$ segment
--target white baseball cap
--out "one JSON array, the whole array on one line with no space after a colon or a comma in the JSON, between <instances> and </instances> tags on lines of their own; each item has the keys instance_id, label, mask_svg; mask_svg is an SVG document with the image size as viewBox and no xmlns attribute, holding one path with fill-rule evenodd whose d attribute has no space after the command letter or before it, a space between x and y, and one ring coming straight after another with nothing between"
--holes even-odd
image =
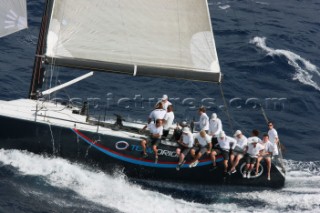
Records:
<instances>
[{"instance_id":1,"label":"white baseball cap","mask_svg":"<svg viewBox=\"0 0 320 213\"><path fill-rule=\"evenodd\" d=\"M251 143L253 144L254 143L258 143L259 142L258 138L255 138L255 137L251 139Z\"/></svg>"},{"instance_id":2,"label":"white baseball cap","mask_svg":"<svg viewBox=\"0 0 320 213\"><path fill-rule=\"evenodd\" d=\"M224 131L221 131L219 135L220 138L227 136L226 135Z\"/></svg>"},{"instance_id":3,"label":"white baseball cap","mask_svg":"<svg viewBox=\"0 0 320 213\"><path fill-rule=\"evenodd\" d=\"M162 98L162 100L167 100L168 98L168 97L165 93Z\"/></svg>"},{"instance_id":4,"label":"white baseball cap","mask_svg":"<svg viewBox=\"0 0 320 213\"><path fill-rule=\"evenodd\" d=\"M234 138L235 137L238 135L242 134L241 130L237 130L234 134Z\"/></svg>"},{"instance_id":5,"label":"white baseball cap","mask_svg":"<svg viewBox=\"0 0 320 213\"><path fill-rule=\"evenodd\" d=\"M212 120L216 120L217 118L217 114L216 113L212 113L211 118Z\"/></svg>"},{"instance_id":6,"label":"white baseball cap","mask_svg":"<svg viewBox=\"0 0 320 213\"><path fill-rule=\"evenodd\" d=\"M187 127L184 127L182 130L183 133L189 133L190 131L191 130Z\"/></svg>"}]
</instances>

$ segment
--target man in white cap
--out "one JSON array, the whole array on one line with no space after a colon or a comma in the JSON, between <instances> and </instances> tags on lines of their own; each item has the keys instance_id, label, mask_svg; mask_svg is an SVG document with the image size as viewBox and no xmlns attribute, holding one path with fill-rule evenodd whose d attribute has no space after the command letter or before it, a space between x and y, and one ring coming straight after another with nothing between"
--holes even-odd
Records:
<instances>
[{"instance_id":1,"label":"man in white cap","mask_svg":"<svg viewBox=\"0 0 320 213\"><path fill-rule=\"evenodd\" d=\"M218 142L218 147L212 150L211 155L212 163L213 163L212 170L213 170L217 168L216 163L216 156L221 154L223 157L224 171L224 175L228 174L227 173L229 157L230 145L232 143L236 143L236 141L234 138L227 136L226 135L224 131L222 131L219 133Z\"/></svg>"},{"instance_id":2,"label":"man in white cap","mask_svg":"<svg viewBox=\"0 0 320 213\"><path fill-rule=\"evenodd\" d=\"M161 101L162 105L162 106L164 110L167 110L168 106L171 105L172 105L172 103L168 101L168 96L165 94L164 94L161 99L162 100L157 103L160 103Z\"/></svg>"},{"instance_id":3,"label":"man in white cap","mask_svg":"<svg viewBox=\"0 0 320 213\"><path fill-rule=\"evenodd\" d=\"M232 174L236 172L236 168L239 162L243 157L248 144L247 139L247 137L242 134L241 130L237 130L234 135L235 138L237 142L231 147L232 151L230 155L230 159L231 165L230 174Z\"/></svg>"},{"instance_id":4,"label":"man in white cap","mask_svg":"<svg viewBox=\"0 0 320 213\"><path fill-rule=\"evenodd\" d=\"M211 115L211 119L209 121L209 129L208 133L211 137L212 135L212 145L217 144L218 141L217 138L220 132L223 131L222 124L221 120L218 118L216 113L214 113Z\"/></svg>"},{"instance_id":5,"label":"man in white cap","mask_svg":"<svg viewBox=\"0 0 320 213\"><path fill-rule=\"evenodd\" d=\"M247 150L246 153L246 165L245 169L243 173L243 178L248 178L248 180L251 176L251 173L253 169L258 157L261 156L264 146L260 144L258 138L252 138L248 144Z\"/></svg>"},{"instance_id":6,"label":"man in white cap","mask_svg":"<svg viewBox=\"0 0 320 213\"><path fill-rule=\"evenodd\" d=\"M176 169L178 172L183 164L184 164L186 155L187 155L194 144L194 139L193 135L188 127L183 127L182 131L182 135L180 139L181 140L178 140L179 147L176 150L177 155L179 156L179 161Z\"/></svg>"},{"instance_id":7,"label":"man in white cap","mask_svg":"<svg viewBox=\"0 0 320 213\"><path fill-rule=\"evenodd\" d=\"M198 110L200 117L200 118L198 122L195 122L193 123L199 125L200 129L200 131L203 130L207 132L208 132L209 128L209 118L206 113L206 108L203 106L201 106Z\"/></svg>"}]
</instances>

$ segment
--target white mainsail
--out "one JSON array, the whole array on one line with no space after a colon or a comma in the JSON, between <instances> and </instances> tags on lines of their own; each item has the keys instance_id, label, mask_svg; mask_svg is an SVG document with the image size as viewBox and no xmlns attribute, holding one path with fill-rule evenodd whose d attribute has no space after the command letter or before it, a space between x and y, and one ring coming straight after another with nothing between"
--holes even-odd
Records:
<instances>
[{"instance_id":1,"label":"white mainsail","mask_svg":"<svg viewBox=\"0 0 320 213\"><path fill-rule=\"evenodd\" d=\"M28 27L27 18L26 0L0 0L0 37L2 37L13 33L19 31Z\"/></svg>"},{"instance_id":2,"label":"white mainsail","mask_svg":"<svg viewBox=\"0 0 320 213\"><path fill-rule=\"evenodd\" d=\"M52 7L52 14L49 25L46 54L47 60L58 65L126 73L135 75L160 76L205 81L220 82L221 78L220 68L216 51L208 8L207 0L83 0L55 0Z\"/></svg>"}]
</instances>

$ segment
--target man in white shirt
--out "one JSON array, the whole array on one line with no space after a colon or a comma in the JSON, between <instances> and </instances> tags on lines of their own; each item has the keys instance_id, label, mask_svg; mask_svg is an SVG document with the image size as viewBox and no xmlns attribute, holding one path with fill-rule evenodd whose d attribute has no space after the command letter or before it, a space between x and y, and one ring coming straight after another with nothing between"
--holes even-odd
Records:
<instances>
[{"instance_id":1,"label":"man in white shirt","mask_svg":"<svg viewBox=\"0 0 320 213\"><path fill-rule=\"evenodd\" d=\"M143 149L143 158L147 158L148 156L148 154L146 152L146 147L147 145L151 145L155 155L155 163L159 162L158 161L158 151L157 147L161 142L161 137L163 133L162 119L158 119L155 124L153 123L148 124L148 128L150 132L150 135L148 139L144 139L141 141L141 145Z\"/></svg>"},{"instance_id":2,"label":"man in white shirt","mask_svg":"<svg viewBox=\"0 0 320 213\"><path fill-rule=\"evenodd\" d=\"M246 149L248 144L246 135L245 137L240 130L237 130L234 135L235 139L236 139L236 143L234 143L231 149L232 149L232 151L230 155L230 159L231 165L230 174L232 174L236 172L236 168L240 160L243 158L245 150Z\"/></svg>"},{"instance_id":3,"label":"man in white shirt","mask_svg":"<svg viewBox=\"0 0 320 213\"><path fill-rule=\"evenodd\" d=\"M259 168L260 164L260 162L263 158L265 160L267 167L267 179L270 180L271 164L271 159L273 152L274 148L273 144L269 141L269 137L268 134L264 134L263 137L262 143L261 144L263 145L264 149L261 155L257 158L256 171L255 175L259 174L258 173Z\"/></svg>"},{"instance_id":4,"label":"man in white shirt","mask_svg":"<svg viewBox=\"0 0 320 213\"><path fill-rule=\"evenodd\" d=\"M163 129L164 127L163 134L162 138L164 139L168 136L169 132L170 129L173 123L174 118L173 107L172 105L169 105L167 109L167 113L165 115L163 121L164 119L164 124Z\"/></svg>"},{"instance_id":5,"label":"man in white shirt","mask_svg":"<svg viewBox=\"0 0 320 213\"><path fill-rule=\"evenodd\" d=\"M163 109L163 105L160 101L156 107L150 114L148 119L148 123L153 122L151 121L156 121L158 119L163 119L166 113L166 110Z\"/></svg>"},{"instance_id":6,"label":"man in white shirt","mask_svg":"<svg viewBox=\"0 0 320 213\"><path fill-rule=\"evenodd\" d=\"M236 141L234 138L227 136L226 135L224 131L221 131L218 138L218 145L219 147L214 148L212 152L211 153L211 158L213 163L212 170L216 169L217 168L216 163L216 156L221 154L223 156L224 172L225 176L227 173L229 157L229 154L231 143L236 143Z\"/></svg>"},{"instance_id":7,"label":"man in white shirt","mask_svg":"<svg viewBox=\"0 0 320 213\"><path fill-rule=\"evenodd\" d=\"M157 104L161 102L162 103L162 105L163 109L167 111L168 106L172 105L172 103L168 101L168 96L165 94L164 94L161 100L161 101L160 100Z\"/></svg>"},{"instance_id":8,"label":"man in white shirt","mask_svg":"<svg viewBox=\"0 0 320 213\"><path fill-rule=\"evenodd\" d=\"M148 118L148 124L150 124L152 122L157 122L155 121L159 119L163 120L166 113L166 110L164 110L161 102L159 102L156 106L156 107L150 114ZM145 125L140 131L140 132L144 131L147 127L149 125Z\"/></svg>"},{"instance_id":9,"label":"man in white shirt","mask_svg":"<svg viewBox=\"0 0 320 213\"><path fill-rule=\"evenodd\" d=\"M247 150L246 153L246 165L245 169L243 173L243 178L249 178L251 177L251 173L253 169L255 162L256 164L257 159L261 154L264 148L263 145L260 144L258 138L252 138L248 144Z\"/></svg>"},{"instance_id":10,"label":"man in white shirt","mask_svg":"<svg viewBox=\"0 0 320 213\"><path fill-rule=\"evenodd\" d=\"M183 164L184 164L186 155L187 155L194 144L194 139L193 135L188 127L184 127L182 130L182 135L180 139L181 140L178 140L179 147L176 150L177 155L179 156L179 161L176 169L178 172Z\"/></svg>"},{"instance_id":11,"label":"man in white shirt","mask_svg":"<svg viewBox=\"0 0 320 213\"><path fill-rule=\"evenodd\" d=\"M212 143L213 145L217 143L217 138L220 132L223 131L223 128L221 120L218 118L216 113L214 113L211 115L211 119L209 121L209 129L208 133L211 137L212 135Z\"/></svg>"},{"instance_id":12,"label":"man in white shirt","mask_svg":"<svg viewBox=\"0 0 320 213\"><path fill-rule=\"evenodd\" d=\"M205 134L207 133L203 130L198 133L195 133L194 135L195 141L195 145L190 151L191 156L193 157L193 161L190 163L189 167L191 168L197 166L197 165L199 161L198 161L204 153L210 154L212 149L211 137L209 135Z\"/></svg>"},{"instance_id":13,"label":"man in white shirt","mask_svg":"<svg viewBox=\"0 0 320 213\"><path fill-rule=\"evenodd\" d=\"M205 130L207 133L209 129L209 117L207 116L205 107L201 106L203 107L200 107L198 113L199 111L200 118L198 122L195 122L193 123L199 125L200 129L200 131L203 130Z\"/></svg>"},{"instance_id":14,"label":"man in white shirt","mask_svg":"<svg viewBox=\"0 0 320 213\"><path fill-rule=\"evenodd\" d=\"M268 122L268 127L269 129L268 133L269 139L273 146L274 146L273 155L274 156L280 155L279 154L278 147L279 143L279 139L278 134L276 130L276 128L275 130L272 122Z\"/></svg>"},{"instance_id":15,"label":"man in white shirt","mask_svg":"<svg viewBox=\"0 0 320 213\"><path fill-rule=\"evenodd\" d=\"M247 138L248 144L255 140L259 141L257 142L260 143L262 142L260 138L258 137L259 135L259 131L255 129L253 131L252 129L251 137Z\"/></svg>"}]
</instances>

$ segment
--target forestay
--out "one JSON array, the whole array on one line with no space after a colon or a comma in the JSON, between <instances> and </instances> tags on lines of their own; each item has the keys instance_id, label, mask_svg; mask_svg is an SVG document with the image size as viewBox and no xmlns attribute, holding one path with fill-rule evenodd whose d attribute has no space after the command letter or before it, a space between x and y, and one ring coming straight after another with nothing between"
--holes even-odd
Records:
<instances>
[{"instance_id":1,"label":"forestay","mask_svg":"<svg viewBox=\"0 0 320 213\"><path fill-rule=\"evenodd\" d=\"M203 81L220 82L221 78L220 69L213 36L207 0L110 0L106 1L100 0L81 1L77 0L55 0L52 6L52 11L47 38L46 60L57 65L76 67L88 69L125 73L135 75L160 76Z\"/></svg>"},{"instance_id":2,"label":"forestay","mask_svg":"<svg viewBox=\"0 0 320 213\"><path fill-rule=\"evenodd\" d=\"M1 0L0 3L0 37L2 37L21 30L26 28L28 27L27 20L26 0Z\"/></svg>"}]
</instances>

